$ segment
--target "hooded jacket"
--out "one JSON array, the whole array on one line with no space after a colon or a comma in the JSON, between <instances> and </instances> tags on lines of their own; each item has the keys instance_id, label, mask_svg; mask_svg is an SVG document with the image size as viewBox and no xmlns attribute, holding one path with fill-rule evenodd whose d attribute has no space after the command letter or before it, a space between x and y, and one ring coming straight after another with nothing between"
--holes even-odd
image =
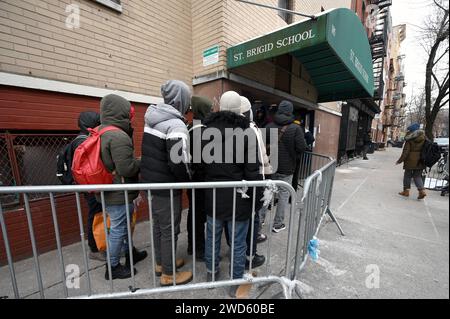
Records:
<instances>
[{"instance_id":1,"label":"hooded jacket","mask_svg":"<svg viewBox=\"0 0 450 319\"><path fill-rule=\"evenodd\" d=\"M189 132L190 149L191 157L192 180L196 182L200 182L204 181L204 172L203 167L201 164L201 156L201 138L203 131L204 127L203 123L205 119L210 113L213 105L212 101L205 97L193 96L192 99L191 106L193 114L193 123L188 126ZM200 121L202 124L198 125Z\"/></svg>"},{"instance_id":2,"label":"hooded jacket","mask_svg":"<svg viewBox=\"0 0 450 319\"><path fill-rule=\"evenodd\" d=\"M189 87L181 81L169 81L160 89L165 102L157 105L150 105L145 115L145 123L142 150L141 173L141 181L145 183L158 183L185 182L190 180L189 160L190 162L188 131L183 116L187 111L190 104L191 94ZM169 196L169 191L155 191L154 194Z\"/></svg>"},{"instance_id":3,"label":"hooded jacket","mask_svg":"<svg viewBox=\"0 0 450 319\"><path fill-rule=\"evenodd\" d=\"M212 137L208 140L204 140L202 153L210 154L214 157L216 151L220 151L220 155L216 159L204 163L205 181L208 182L223 181L262 180L259 170L260 165L257 150L257 138L254 132L250 127L250 123L248 119L238 114L227 111L221 111L209 115L204 124L209 128L217 129L220 133L220 139ZM233 189L225 189L216 189L216 218L223 221L228 221L232 220L233 214ZM248 189L246 198L239 193L236 194L236 221L242 221L247 220L251 217L252 207L253 193L252 189ZM213 216L213 190L208 188L205 192L205 209L209 216ZM239 137L235 138L226 133L226 129L235 129L239 128L249 133L242 141ZM238 154L239 151L238 143L243 143L240 148L244 154ZM242 156L243 161L239 164L238 156ZM227 144L232 151L226 148ZM230 161L228 156L232 156ZM203 161L207 160L203 157Z\"/></svg>"},{"instance_id":4,"label":"hooded jacket","mask_svg":"<svg viewBox=\"0 0 450 319\"><path fill-rule=\"evenodd\" d=\"M72 144L72 155L77 148L77 147L83 143L86 139L89 134L89 133L88 129L93 129L99 126L100 124L100 114L96 112L87 111L89 112L81 112L78 121L78 125L80 129L80 132L76 139L75 138Z\"/></svg>"},{"instance_id":5,"label":"hooded jacket","mask_svg":"<svg viewBox=\"0 0 450 319\"><path fill-rule=\"evenodd\" d=\"M113 184L132 183L138 182L139 167L140 161L134 157L134 148L132 138L130 137L132 133L130 117L131 105L127 100L117 95L111 94L104 97L101 102L101 108L100 119L101 121L100 130L108 126L115 126L121 130L107 132L101 136L101 157L104 164L107 169L114 174ZM125 197L123 192L105 192L105 201L107 205L121 205L125 204ZM128 203L132 203L134 199L138 196L138 192L130 190L128 198ZM98 202L101 199L97 198Z\"/></svg>"},{"instance_id":6,"label":"hooded jacket","mask_svg":"<svg viewBox=\"0 0 450 319\"><path fill-rule=\"evenodd\" d=\"M279 134L281 134L281 129L286 126L286 129L278 144L278 169L275 173L287 175L293 175L295 168L297 159L301 156L301 153L307 150L307 146L305 140L303 131L300 126L294 123L293 104L288 101L282 101L274 117L274 122L268 124L266 127L267 141L271 144L271 149L275 149L277 148L272 146L279 141L270 141L270 129L275 129L279 130Z\"/></svg>"},{"instance_id":7,"label":"hooded jacket","mask_svg":"<svg viewBox=\"0 0 450 319\"><path fill-rule=\"evenodd\" d=\"M421 170L425 169L425 166L420 159L422 148L425 142L425 134L423 130L417 130L413 132L408 132L405 138L406 143L405 143L402 154L397 163L404 163L403 169L414 170Z\"/></svg>"}]
</instances>

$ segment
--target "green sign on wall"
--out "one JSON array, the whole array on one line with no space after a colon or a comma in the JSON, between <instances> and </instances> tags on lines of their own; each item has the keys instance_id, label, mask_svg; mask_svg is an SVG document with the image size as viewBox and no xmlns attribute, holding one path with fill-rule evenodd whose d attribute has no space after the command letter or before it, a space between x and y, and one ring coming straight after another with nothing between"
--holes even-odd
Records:
<instances>
[{"instance_id":1,"label":"green sign on wall","mask_svg":"<svg viewBox=\"0 0 450 319\"><path fill-rule=\"evenodd\" d=\"M229 48L227 52L228 65L228 69L278 56L322 43L326 40L326 18L321 17L316 21L308 21L272 33L246 42L242 44Z\"/></svg>"},{"instance_id":2,"label":"green sign on wall","mask_svg":"<svg viewBox=\"0 0 450 319\"><path fill-rule=\"evenodd\" d=\"M374 90L373 72L371 51L366 32L361 22L354 12L343 7L320 14L315 20L309 20L295 24L274 32L234 46L227 50L227 65L229 70L248 64L268 59L288 53L297 58L307 69L319 94L319 102L333 101L343 99L369 97L373 96Z\"/></svg>"},{"instance_id":3,"label":"green sign on wall","mask_svg":"<svg viewBox=\"0 0 450 319\"><path fill-rule=\"evenodd\" d=\"M217 45L218 46L214 46L203 51L203 66L205 66L205 67L219 62L219 46Z\"/></svg>"}]
</instances>

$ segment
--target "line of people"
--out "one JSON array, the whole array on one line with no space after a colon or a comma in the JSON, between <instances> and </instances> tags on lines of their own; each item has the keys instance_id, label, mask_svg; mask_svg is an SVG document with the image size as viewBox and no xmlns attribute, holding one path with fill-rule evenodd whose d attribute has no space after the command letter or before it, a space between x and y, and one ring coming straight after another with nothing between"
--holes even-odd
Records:
<instances>
[{"instance_id":1,"label":"line of people","mask_svg":"<svg viewBox=\"0 0 450 319\"><path fill-rule=\"evenodd\" d=\"M101 158L105 166L114 176L113 184L134 183L163 183L232 181L274 179L292 183L297 160L307 147L302 129L295 122L293 103L286 101L281 102L272 122L266 127L276 131L275 137L265 143L261 131L254 122L251 105L247 99L232 91L224 93L220 100L220 110L214 113L212 102L204 97L192 96L189 86L180 81L170 80L160 87L163 103L149 106L146 113L141 158L136 158L134 154L132 119L135 113L130 103L122 97L113 94L103 97L100 107L100 129L110 126L117 126L120 130L109 131L101 136ZM265 262L265 257L257 254L256 244L265 240L261 227L269 206L263 204L264 188L256 188L254 224L250 225L252 218L253 192L239 189L235 195L232 188L217 188L192 191L188 191L189 211L187 222L188 234L188 254L196 253L197 259L205 261L208 280L218 279L220 266L221 237L224 230L229 243L234 243L232 279L241 279L251 259L253 268L260 266ZM154 247L156 266L155 272L160 278L161 287L176 284L186 284L192 280L192 271L179 271L185 264L184 259L176 259L173 266L172 251L176 247L181 224L182 200L182 190L154 190L151 199L151 214L153 222ZM133 202L140 196L138 192L128 191L128 202L122 191L105 193L106 210L110 218L109 246L113 279L122 279L131 277L131 267L128 256L125 265L120 264L121 253L128 251L128 239L126 211L133 212ZM278 232L285 229L284 219L289 203L289 193L281 188L278 194L278 207L274 222L273 232ZM279 163L276 171L272 171L269 159L270 150L275 142ZM133 260L134 264L146 258L147 252L133 249ZM184 119L190 107L192 107L195 123L187 126ZM90 216L96 213L100 199L97 195L96 202L89 200ZM226 132L240 128L246 134L242 140ZM213 134L204 134L209 128L221 133L219 139ZM249 246L252 226L254 230L253 247ZM96 253L95 244L90 240L91 253ZM235 297L238 287L233 287L229 293ZM192 224L195 202L195 225ZM204 154L208 154L213 160L206 160ZM192 160L200 154L201 161ZM110 278L107 268L105 278Z\"/></svg>"}]
</instances>

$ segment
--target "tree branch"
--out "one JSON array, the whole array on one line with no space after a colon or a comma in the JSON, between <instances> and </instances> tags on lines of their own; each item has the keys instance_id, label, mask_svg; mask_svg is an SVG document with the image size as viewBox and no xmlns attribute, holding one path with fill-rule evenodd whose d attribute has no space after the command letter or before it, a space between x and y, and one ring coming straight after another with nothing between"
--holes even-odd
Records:
<instances>
[{"instance_id":1,"label":"tree branch","mask_svg":"<svg viewBox=\"0 0 450 319\"><path fill-rule=\"evenodd\" d=\"M445 101L441 103L440 108L442 108L449 102L449 98L448 97L446 101L445 99Z\"/></svg>"},{"instance_id":2,"label":"tree branch","mask_svg":"<svg viewBox=\"0 0 450 319\"><path fill-rule=\"evenodd\" d=\"M437 7L438 7L445 12L448 12L448 9L442 6L438 1L434 0L433 1Z\"/></svg>"},{"instance_id":3,"label":"tree branch","mask_svg":"<svg viewBox=\"0 0 450 319\"><path fill-rule=\"evenodd\" d=\"M441 83L440 85L439 81L436 76L433 70L432 69L431 74L436 83L440 92L441 89Z\"/></svg>"},{"instance_id":4,"label":"tree branch","mask_svg":"<svg viewBox=\"0 0 450 319\"><path fill-rule=\"evenodd\" d=\"M433 67L437 65L442 58L447 55L449 51L449 47L447 47L444 53L433 63Z\"/></svg>"}]
</instances>

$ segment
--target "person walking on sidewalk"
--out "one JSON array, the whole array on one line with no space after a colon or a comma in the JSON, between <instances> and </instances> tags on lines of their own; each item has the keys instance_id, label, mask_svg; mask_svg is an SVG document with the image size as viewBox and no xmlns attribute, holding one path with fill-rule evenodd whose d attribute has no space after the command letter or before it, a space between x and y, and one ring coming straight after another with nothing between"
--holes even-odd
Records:
<instances>
[{"instance_id":1,"label":"person walking on sidewalk","mask_svg":"<svg viewBox=\"0 0 450 319\"><path fill-rule=\"evenodd\" d=\"M276 149L274 144L278 142L278 170L273 174L272 179L284 181L291 184L297 160L307 148L303 132L300 126L294 123L295 118L293 114L294 107L292 103L288 101L282 101L279 106L277 112L274 117L274 122L265 127L269 130L274 129L278 130L278 140L274 141L270 141L270 135L268 130L270 149ZM286 228L284 223L285 213L288 208L290 194L288 190L281 188L278 194L278 204L272 230L273 232L278 233ZM262 207L260 211L260 221L264 222L268 207Z\"/></svg>"},{"instance_id":2,"label":"person walking on sidewalk","mask_svg":"<svg viewBox=\"0 0 450 319\"><path fill-rule=\"evenodd\" d=\"M184 117L191 103L191 91L188 85L180 81L170 79L160 88L164 103L149 106L145 115L144 135L142 145L141 178L142 183L174 183L191 181L189 163L190 159L188 130L185 124ZM152 191L151 203L152 207L153 233L155 248L156 267L155 272L157 276L161 276L160 281L161 286L181 285L192 281L192 272L188 271L182 272L176 270L185 264L184 259L178 259L173 266L172 253L176 254L176 245L180 231L182 204L181 190L174 190L172 197L169 190ZM175 252L172 248L172 244L175 248ZM174 244L172 239L174 235Z\"/></svg>"},{"instance_id":3,"label":"person walking on sidewalk","mask_svg":"<svg viewBox=\"0 0 450 319\"><path fill-rule=\"evenodd\" d=\"M104 97L101 101L101 123L99 130L112 126L120 129L104 133L101 137L101 159L108 171L112 172L114 176L113 184L138 183L138 178L140 161L134 155L134 148L132 139L133 129L131 123L134 114L134 110L129 101L118 95L111 94ZM111 279L123 279L131 277L131 268L128 247L127 214L126 216L127 206L131 216L134 210L134 206L133 202L138 196L140 192L134 191L129 191L128 202L125 199L123 191L115 191L111 192L105 192L105 209L111 221L109 240L110 255L112 272ZM136 263L146 258L148 252L144 251L140 252L133 247L133 262ZM125 266L120 263L120 255L125 250L126 262ZM108 267L106 267L105 279L109 279ZM96 201L100 201L99 195Z\"/></svg>"},{"instance_id":4,"label":"person walking on sidewalk","mask_svg":"<svg viewBox=\"0 0 450 319\"><path fill-rule=\"evenodd\" d=\"M404 163L403 170L404 168L404 177L403 182L404 190L398 194L409 198L411 186L411 179L414 179L415 184L419 192L418 200L422 199L427 196L424 186L422 177L422 173L425 167L421 160L421 154L422 148L425 142L425 134L423 130L420 130L420 124L413 124L407 128L407 133L405 137L406 142L403 149L402 155L396 163L397 165Z\"/></svg>"},{"instance_id":5,"label":"person walking on sidewalk","mask_svg":"<svg viewBox=\"0 0 450 319\"><path fill-rule=\"evenodd\" d=\"M372 143L371 132L371 130L369 130L364 134L363 139L363 151L362 149L363 156L363 160L369 160L369 157L368 159L367 154L369 151L370 147Z\"/></svg>"}]
</instances>

